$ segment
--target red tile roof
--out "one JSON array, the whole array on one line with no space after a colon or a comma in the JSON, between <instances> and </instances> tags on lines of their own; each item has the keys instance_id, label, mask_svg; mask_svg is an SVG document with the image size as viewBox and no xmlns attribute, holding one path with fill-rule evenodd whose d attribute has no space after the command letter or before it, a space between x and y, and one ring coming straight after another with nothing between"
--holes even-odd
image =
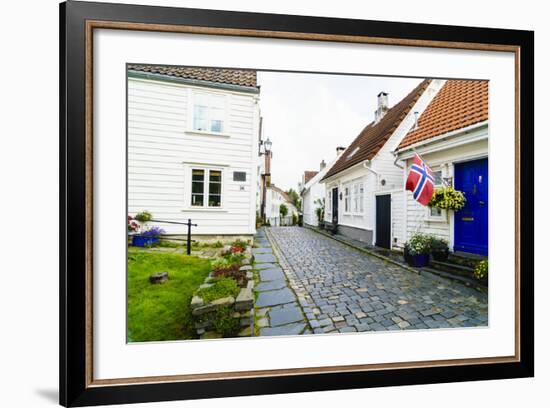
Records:
<instances>
[{"instance_id":1,"label":"red tile roof","mask_svg":"<svg viewBox=\"0 0 550 408\"><path fill-rule=\"evenodd\" d=\"M398 150L419 142L484 121L488 120L488 82L477 80L448 80L443 86L420 117L417 128L409 132L399 145Z\"/></svg>"},{"instance_id":2,"label":"red tile roof","mask_svg":"<svg viewBox=\"0 0 550 408\"><path fill-rule=\"evenodd\" d=\"M412 108L418 99L428 86L430 80L424 80L404 98L390 109L387 112L378 123L370 122L343 153L323 178L323 180L366 160L371 160L388 140L396 129Z\"/></svg>"},{"instance_id":3,"label":"red tile roof","mask_svg":"<svg viewBox=\"0 0 550 408\"><path fill-rule=\"evenodd\" d=\"M310 180L318 174L318 171L305 171L304 174L304 184L308 183Z\"/></svg>"},{"instance_id":4,"label":"red tile roof","mask_svg":"<svg viewBox=\"0 0 550 408\"><path fill-rule=\"evenodd\" d=\"M180 78L206 81L215 83L219 83L258 88L257 81L257 74L256 70L216 68L188 67L176 66L154 65L128 64L128 70L143 72L148 73L165 75Z\"/></svg>"}]
</instances>

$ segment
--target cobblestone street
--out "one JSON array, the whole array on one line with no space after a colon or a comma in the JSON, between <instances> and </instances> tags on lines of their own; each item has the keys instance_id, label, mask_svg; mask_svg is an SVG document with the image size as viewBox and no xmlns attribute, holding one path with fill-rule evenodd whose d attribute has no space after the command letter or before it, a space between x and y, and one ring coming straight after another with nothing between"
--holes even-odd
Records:
<instances>
[{"instance_id":1,"label":"cobblestone street","mask_svg":"<svg viewBox=\"0 0 550 408\"><path fill-rule=\"evenodd\" d=\"M417 274L364 253L308 229L299 227L266 227L267 238L274 244L274 251L291 288L297 296L297 304L292 298L292 307L300 305L310 328L314 333L347 332L484 326L488 324L487 295L454 281L422 274ZM300 331L310 332L300 325ZM301 321L297 314L295 320Z\"/></svg>"}]
</instances>

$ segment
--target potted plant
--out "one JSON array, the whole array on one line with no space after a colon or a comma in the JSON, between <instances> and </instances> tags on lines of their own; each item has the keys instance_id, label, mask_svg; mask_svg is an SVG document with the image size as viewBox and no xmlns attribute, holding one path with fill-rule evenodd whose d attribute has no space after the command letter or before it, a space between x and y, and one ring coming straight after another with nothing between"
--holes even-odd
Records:
<instances>
[{"instance_id":1,"label":"potted plant","mask_svg":"<svg viewBox=\"0 0 550 408\"><path fill-rule=\"evenodd\" d=\"M139 224L135 222L132 216L128 215L127 221L128 219L127 228L129 233L136 232L137 232L139 228Z\"/></svg>"},{"instance_id":2,"label":"potted plant","mask_svg":"<svg viewBox=\"0 0 550 408\"><path fill-rule=\"evenodd\" d=\"M404 248L404 258L407 263L411 266L416 267L422 267L427 266L429 262L429 258L431 250L430 241L431 243L431 237L425 234L419 233L413 235L410 240L405 243Z\"/></svg>"},{"instance_id":3,"label":"potted plant","mask_svg":"<svg viewBox=\"0 0 550 408\"><path fill-rule=\"evenodd\" d=\"M148 211L143 211L135 215L134 219L141 223L144 223L150 221L152 218L152 214Z\"/></svg>"},{"instance_id":4,"label":"potted plant","mask_svg":"<svg viewBox=\"0 0 550 408\"><path fill-rule=\"evenodd\" d=\"M446 240L432 236L430 244L432 257L436 261L443 262L447 261L449 254L449 250L448 243Z\"/></svg>"},{"instance_id":5,"label":"potted plant","mask_svg":"<svg viewBox=\"0 0 550 408\"><path fill-rule=\"evenodd\" d=\"M138 234L132 236L132 245L137 247L141 247L152 246L152 245L160 242L160 236L165 232L162 228L154 226Z\"/></svg>"},{"instance_id":6,"label":"potted plant","mask_svg":"<svg viewBox=\"0 0 550 408\"><path fill-rule=\"evenodd\" d=\"M488 280L488 261L486 260L482 260L477 263L474 269L474 277L485 284L487 284Z\"/></svg>"},{"instance_id":7,"label":"potted plant","mask_svg":"<svg viewBox=\"0 0 550 408\"><path fill-rule=\"evenodd\" d=\"M452 186L446 186L448 187L437 188L434 192L433 196L428 204L431 207L439 208L444 210L448 210L457 211L463 208L466 202L465 196L463 192L455 190Z\"/></svg>"}]
</instances>

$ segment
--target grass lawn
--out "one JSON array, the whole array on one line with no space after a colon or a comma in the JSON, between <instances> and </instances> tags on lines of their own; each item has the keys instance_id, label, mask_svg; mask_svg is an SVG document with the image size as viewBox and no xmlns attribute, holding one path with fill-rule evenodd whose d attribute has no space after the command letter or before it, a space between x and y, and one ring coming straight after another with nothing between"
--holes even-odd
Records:
<instances>
[{"instance_id":1,"label":"grass lawn","mask_svg":"<svg viewBox=\"0 0 550 408\"><path fill-rule=\"evenodd\" d=\"M173 253L155 253L130 247L128 254L128 341L133 342L189 339L197 337L190 323L190 303L193 292L201 285L211 269L210 262L205 259ZM169 275L169 280L162 284L149 284L149 277L152 273L166 271Z\"/></svg>"}]
</instances>

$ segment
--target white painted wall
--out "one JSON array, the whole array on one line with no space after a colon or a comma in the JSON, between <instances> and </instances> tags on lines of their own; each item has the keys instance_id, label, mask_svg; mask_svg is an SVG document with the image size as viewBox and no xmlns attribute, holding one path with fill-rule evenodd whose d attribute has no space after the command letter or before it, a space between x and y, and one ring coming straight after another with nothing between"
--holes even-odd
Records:
<instances>
[{"instance_id":1,"label":"white painted wall","mask_svg":"<svg viewBox=\"0 0 550 408\"><path fill-rule=\"evenodd\" d=\"M265 213L266 219L273 226L279 225L280 221L280 205L284 203L288 207L288 212L287 217L292 218L292 214L299 214L298 209L282 195L277 191L269 187L268 186L266 193L266 211Z\"/></svg>"},{"instance_id":2,"label":"white painted wall","mask_svg":"<svg viewBox=\"0 0 550 408\"><path fill-rule=\"evenodd\" d=\"M257 153L257 140L259 121L259 111L256 94L193 86L177 83L145 79L129 78L128 85L128 213L133 214L143 210L149 210L157 220L185 221L189 218L199 225L193 231L197 234L219 235L228 234L255 234L255 223L258 158ZM220 135L192 131L192 100L195 91L205 91L226 95L224 134ZM222 204L220 208L199 208L191 206L191 172L192 168L222 169ZM246 182L233 182L233 171L246 172ZM182 233L182 227L166 224L162 224L167 233Z\"/></svg>"}]
</instances>

